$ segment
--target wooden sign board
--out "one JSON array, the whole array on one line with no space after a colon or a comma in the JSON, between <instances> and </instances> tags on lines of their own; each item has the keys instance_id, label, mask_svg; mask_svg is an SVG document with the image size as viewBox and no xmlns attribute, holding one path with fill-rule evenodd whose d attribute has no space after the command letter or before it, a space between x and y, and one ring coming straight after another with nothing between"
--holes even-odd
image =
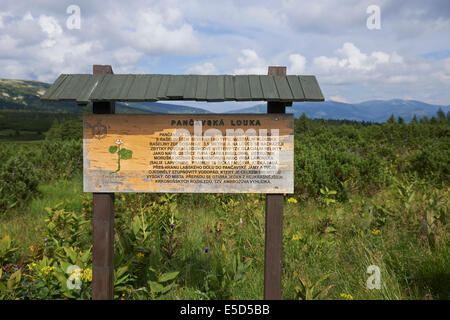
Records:
<instances>
[{"instance_id":1,"label":"wooden sign board","mask_svg":"<svg viewBox=\"0 0 450 320\"><path fill-rule=\"evenodd\" d=\"M293 193L294 120L292 114L242 114L162 115L94 114L84 116L84 137L83 141L84 163L84 192L157 192L180 193Z\"/></svg>"}]
</instances>

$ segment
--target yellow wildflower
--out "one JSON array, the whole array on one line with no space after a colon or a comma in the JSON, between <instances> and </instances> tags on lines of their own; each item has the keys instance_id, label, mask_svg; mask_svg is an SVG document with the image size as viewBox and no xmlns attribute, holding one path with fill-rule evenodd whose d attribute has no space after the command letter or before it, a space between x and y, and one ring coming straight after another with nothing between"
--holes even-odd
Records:
<instances>
[{"instance_id":1,"label":"yellow wildflower","mask_svg":"<svg viewBox=\"0 0 450 320\"><path fill-rule=\"evenodd\" d=\"M90 268L86 269L82 269L84 270L80 273L80 277L82 281L87 282L91 282L92 280L92 269L88 269Z\"/></svg>"},{"instance_id":2,"label":"yellow wildflower","mask_svg":"<svg viewBox=\"0 0 450 320\"><path fill-rule=\"evenodd\" d=\"M341 293L340 296L348 300L353 300L353 298L351 294Z\"/></svg>"},{"instance_id":3,"label":"yellow wildflower","mask_svg":"<svg viewBox=\"0 0 450 320\"><path fill-rule=\"evenodd\" d=\"M292 236L292 240L295 241L302 240L303 238L302 234L298 232L299 233L297 233Z\"/></svg>"},{"instance_id":4,"label":"yellow wildflower","mask_svg":"<svg viewBox=\"0 0 450 320\"><path fill-rule=\"evenodd\" d=\"M381 232L380 231L379 229L373 229L372 232L372 234L376 236L377 235Z\"/></svg>"},{"instance_id":5,"label":"yellow wildflower","mask_svg":"<svg viewBox=\"0 0 450 320\"><path fill-rule=\"evenodd\" d=\"M44 274L48 275L56 269L54 266L43 266L45 267L41 268L41 272L46 273Z\"/></svg>"},{"instance_id":6,"label":"yellow wildflower","mask_svg":"<svg viewBox=\"0 0 450 320\"><path fill-rule=\"evenodd\" d=\"M144 257L144 254L139 252L138 254L137 252L137 257L140 259Z\"/></svg>"},{"instance_id":7,"label":"yellow wildflower","mask_svg":"<svg viewBox=\"0 0 450 320\"><path fill-rule=\"evenodd\" d=\"M30 271L34 269L36 267L36 263L34 261L33 263L27 264L27 266Z\"/></svg>"},{"instance_id":8,"label":"yellow wildflower","mask_svg":"<svg viewBox=\"0 0 450 320\"><path fill-rule=\"evenodd\" d=\"M291 198L288 199L288 203L293 203L293 204L297 203L297 200L296 199L291 197Z\"/></svg>"}]
</instances>

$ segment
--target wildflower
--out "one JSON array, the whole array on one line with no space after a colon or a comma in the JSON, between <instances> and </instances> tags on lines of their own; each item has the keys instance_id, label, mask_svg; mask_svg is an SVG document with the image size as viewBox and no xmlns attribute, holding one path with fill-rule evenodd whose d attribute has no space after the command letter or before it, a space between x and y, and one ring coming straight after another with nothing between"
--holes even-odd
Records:
<instances>
[{"instance_id":1,"label":"wildflower","mask_svg":"<svg viewBox=\"0 0 450 320\"><path fill-rule=\"evenodd\" d=\"M353 298L351 294L341 293L340 296L348 300L353 300Z\"/></svg>"},{"instance_id":2,"label":"wildflower","mask_svg":"<svg viewBox=\"0 0 450 320\"><path fill-rule=\"evenodd\" d=\"M87 282L91 282L92 280L92 269L86 268L88 269L84 269L80 274L80 277L82 281Z\"/></svg>"},{"instance_id":3,"label":"wildflower","mask_svg":"<svg viewBox=\"0 0 450 320\"><path fill-rule=\"evenodd\" d=\"M140 259L144 257L144 254L139 252L138 254L137 252L137 257Z\"/></svg>"},{"instance_id":4,"label":"wildflower","mask_svg":"<svg viewBox=\"0 0 450 320\"><path fill-rule=\"evenodd\" d=\"M45 267L41 268L41 272L46 273L44 274L48 275L53 272L56 268L53 266L43 266Z\"/></svg>"},{"instance_id":5,"label":"wildflower","mask_svg":"<svg viewBox=\"0 0 450 320\"><path fill-rule=\"evenodd\" d=\"M240 219L240 223L242 226L243 221L241 217Z\"/></svg>"},{"instance_id":6,"label":"wildflower","mask_svg":"<svg viewBox=\"0 0 450 320\"><path fill-rule=\"evenodd\" d=\"M376 236L377 235L381 232L380 231L379 229L373 229L372 232L372 234Z\"/></svg>"},{"instance_id":7,"label":"wildflower","mask_svg":"<svg viewBox=\"0 0 450 320\"><path fill-rule=\"evenodd\" d=\"M297 203L297 199L291 197L291 198L288 199L288 203L293 203L293 204Z\"/></svg>"},{"instance_id":8,"label":"wildflower","mask_svg":"<svg viewBox=\"0 0 450 320\"><path fill-rule=\"evenodd\" d=\"M47 243L48 239L49 238L44 238L44 243Z\"/></svg>"},{"instance_id":9,"label":"wildflower","mask_svg":"<svg viewBox=\"0 0 450 320\"><path fill-rule=\"evenodd\" d=\"M118 139L114 142L118 145L119 145L123 143L122 139Z\"/></svg>"},{"instance_id":10,"label":"wildflower","mask_svg":"<svg viewBox=\"0 0 450 320\"><path fill-rule=\"evenodd\" d=\"M205 253L208 253L209 249L209 247L205 247L204 249Z\"/></svg>"},{"instance_id":11,"label":"wildflower","mask_svg":"<svg viewBox=\"0 0 450 320\"><path fill-rule=\"evenodd\" d=\"M302 234L298 232L299 233L294 234L292 238L293 242L294 241L302 240L303 239L303 235Z\"/></svg>"},{"instance_id":12,"label":"wildflower","mask_svg":"<svg viewBox=\"0 0 450 320\"><path fill-rule=\"evenodd\" d=\"M36 263L34 261L33 263L27 264L27 266L30 271L34 269L36 267Z\"/></svg>"},{"instance_id":13,"label":"wildflower","mask_svg":"<svg viewBox=\"0 0 450 320\"><path fill-rule=\"evenodd\" d=\"M170 227L172 227L172 228L176 225L174 223L170 223Z\"/></svg>"}]
</instances>

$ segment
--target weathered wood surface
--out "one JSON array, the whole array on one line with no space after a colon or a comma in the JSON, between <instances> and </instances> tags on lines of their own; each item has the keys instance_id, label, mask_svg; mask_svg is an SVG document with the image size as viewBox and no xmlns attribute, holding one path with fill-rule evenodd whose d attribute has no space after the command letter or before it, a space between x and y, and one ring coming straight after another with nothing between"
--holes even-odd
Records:
<instances>
[{"instance_id":1,"label":"weathered wood surface","mask_svg":"<svg viewBox=\"0 0 450 320\"><path fill-rule=\"evenodd\" d=\"M266 212L265 235L265 256L264 279L264 299L269 300L280 300L282 297L282 264L283 232L283 208L284 198L282 194L266 194ZM268 102L266 111L270 114L285 112L285 104L281 102ZM268 75L286 75L286 67L282 66L272 66L268 68Z\"/></svg>"},{"instance_id":2,"label":"weathered wood surface","mask_svg":"<svg viewBox=\"0 0 450 320\"><path fill-rule=\"evenodd\" d=\"M281 71L268 75L184 75L150 74L143 75L131 74L106 74L110 66L99 66L100 73L92 75L82 74L62 74L40 99L44 101L76 101L81 104L96 101L147 101L170 100L222 101L276 101L281 102L304 101L325 101L315 76L283 75Z\"/></svg>"},{"instance_id":3,"label":"weathered wood surface","mask_svg":"<svg viewBox=\"0 0 450 320\"><path fill-rule=\"evenodd\" d=\"M294 123L292 114L271 114L261 115L249 114L177 115L85 115L84 122L84 192L164 192L189 193L293 193L293 135ZM232 137L233 131L239 137Z\"/></svg>"},{"instance_id":4,"label":"weathered wood surface","mask_svg":"<svg viewBox=\"0 0 450 320\"><path fill-rule=\"evenodd\" d=\"M93 197L92 236L93 240L92 259L92 300L112 300L114 297L114 221L114 193L93 193ZM115 110L115 103L107 101L93 102L93 114L114 114ZM107 65L93 65L94 78L103 77L113 73L111 66Z\"/></svg>"}]
</instances>

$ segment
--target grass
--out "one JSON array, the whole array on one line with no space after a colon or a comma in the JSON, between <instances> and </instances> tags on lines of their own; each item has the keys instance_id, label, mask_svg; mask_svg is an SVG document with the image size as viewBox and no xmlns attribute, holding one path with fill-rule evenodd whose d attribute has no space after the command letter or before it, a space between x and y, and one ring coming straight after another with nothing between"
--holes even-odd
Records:
<instances>
[{"instance_id":1,"label":"grass","mask_svg":"<svg viewBox=\"0 0 450 320\"><path fill-rule=\"evenodd\" d=\"M34 199L24 208L16 208L9 211L0 217L0 239L7 233L14 239L20 250L20 253L24 255L29 253L29 245L43 244L43 239L42 235L44 234L46 213L45 208L47 207L51 208L64 201L64 206L70 210L81 211L81 203L78 199L82 191L82 176L77 176L70 180L60 180L50 184L39 186L39 192L40 196Z\"/></svg>"},{"instance_id":2,"label":"grass","mask_svg":"<svg viewBox=\"0 0 450 320\"><path fill-rule=\"evenodd\" d=\"M295 299L301 281L312 287L322 276L329 275L328 279L317 285L316 293L330 286L332 287L317 298L323 299L343 299L342 294L350 295L354 299L450 299L450 293L450 258L448 242L448 224L438 225L436 232L437 246L431 247L419 228L420 216L423 209L420 192L413 198L408 212L402 205L394 188L389 188L370 197L352 196L348 202L325 205L314 200L293 203L285 202L283 238L283 299ZM264 279L264 199L259 195L239 195L228 197L209 195L181 195L177 201L179 213L178 250L170 262L164 261L164 255L156 243L151 255L152 265L157 270L163 261L170 270L180 271L175 288L159 298L168 299L199 299L221 297L219 293L229 292L228 298L245 299L262 299ZM27 254L29 245L42 243L45 226L45 207L54 207L63 201L63 207L69 211L81 212L83 208L82 197L82 176L77 176L68 181L61 180L52 184L39 186L41 196L31 201L26 208L11 211L0 219L0 238L8 232L20 248L20 254ZM396 214L388 217L384 225L374 226L374 213L365 208L372 203L386 207ZM379 266L381 273L381 290L370 290L365 286L369 275L366 269L371 265ZM234 276L233 263L239 255L241 263L250 262L240 282L224 279L223 274ZM146 202L138 195L126 195L131 206ZM117 206L116 217L129 214L129 208ZM444 209L448 211L448 190L440 190L444 196ZM210 288L205 287L205 273L210 276L208 284ZM117 194L116 202L126 198L122 194ZM208 253L203 252L205 247L211 248Z\"/></svg>"}]
</instances>

